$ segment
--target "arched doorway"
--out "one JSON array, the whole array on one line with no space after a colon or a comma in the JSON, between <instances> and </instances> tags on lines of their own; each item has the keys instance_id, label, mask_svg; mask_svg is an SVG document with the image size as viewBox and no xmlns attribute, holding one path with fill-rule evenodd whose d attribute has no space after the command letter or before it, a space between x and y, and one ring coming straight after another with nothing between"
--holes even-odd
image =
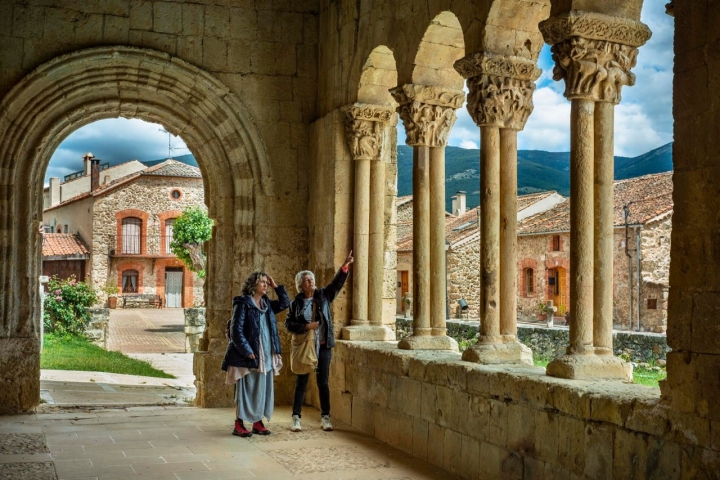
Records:
<instances>
[{"instance_id":1,"label":"arched doorway","mask_svg":"<svg viewBox=\"0 0 720 480\"><path fill-rule=\"evenodd\" d=\"M256 197L273 194L273 184L263 143L242 102L214 77L186 62L154 50L117 46L86 49L58 57L34 70L6 95L0 107L0 202L5 206L0 214L0 231L3 237L3 258L7 259L0 268L0 349L6 352L2 359L14 373L0 397L0 411L16 411L31 408L39 401L39 330L40 314L39 286L41 238L38 229L42 219L42 200L43 176L51 155L64 138L79 127L100 119L114 117L138 118L161 123L172 133L183 136L202 169L209 213L215 222L213 239L208 246L207 280L206 302L211 305L229 305L234 270L249 270L257 261L251 247ZM215 387L207 380L198 382L198 399L201 406L214 406L230 402L222 395L207 396L204 392ZM209 336L221 336L221 329L214 326L224 322L224 312L211 310L207 317ZM206 368L204 358L223 354L213 350L213 341L211 347L196 364L200 370ZM215 404L205 402L212 397Z\"/></svg>"}]
</instances>

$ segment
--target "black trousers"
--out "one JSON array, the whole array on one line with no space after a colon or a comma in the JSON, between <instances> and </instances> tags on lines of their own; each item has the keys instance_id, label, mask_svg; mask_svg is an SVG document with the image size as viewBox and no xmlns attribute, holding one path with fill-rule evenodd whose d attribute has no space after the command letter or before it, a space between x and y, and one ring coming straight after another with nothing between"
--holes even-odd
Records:
<instances>
[{"instance_id":1,"label":"black trousers","mask_svg":"<svg viewBox=\"0 0 720 480\"><path fill-rule=\"evenodd\" d=\"M330 363L332 356L332 349L320 344L318 363L316 370L316 378L318 386L322 415L330 415L330 409L329 374ZM301 410L310 373L302 375L296 375L296 382L293 405L293 415L301 416Z\"/></svg>"}]
</instances>

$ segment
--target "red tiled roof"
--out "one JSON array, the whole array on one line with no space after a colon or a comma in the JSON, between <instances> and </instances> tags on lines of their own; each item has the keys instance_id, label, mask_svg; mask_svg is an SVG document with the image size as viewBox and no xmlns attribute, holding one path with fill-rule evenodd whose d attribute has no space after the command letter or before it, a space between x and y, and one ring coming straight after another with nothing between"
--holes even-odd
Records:
<instances>
[{"instance_id":1,"label":"red tiled roof","mask_svg":"<svg viewBox=\"0 0 720 480\"><path fill-rule=\"evenodd\" d=\"M42 251L43 257L53 257L66 256L83 257L87 258L90 252L86 245L78 235L74 234L51 233L47 234L43 234Z\"/></svg>"},{"instance_id":2,"label":"red tiled roof","mask_svg":"<svg viewBox=\"0 0 720 480\"><path fill-rule=\"evenodd\" d=\"M672 172L653 174L614 182L614 223L615 227L624 225L623 207L627 205L630 213L628 220L628 224L643 224L662 214L671 212L673 208L672 193L673 189L672 178ZM521 221L518 226L518 233L526 235L555 232L570 232L570 204L569 200L557 205L549 210L536 214Z\"/></svg>"}]
</instances>

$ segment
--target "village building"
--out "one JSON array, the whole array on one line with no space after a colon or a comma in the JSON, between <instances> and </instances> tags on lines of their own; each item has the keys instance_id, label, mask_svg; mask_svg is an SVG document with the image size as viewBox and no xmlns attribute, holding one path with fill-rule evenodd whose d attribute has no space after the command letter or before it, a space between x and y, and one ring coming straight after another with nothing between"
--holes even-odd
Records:
<instances>
[{"instance_id":1,"label":"village building","mask_svg":"<svg viewBox=\"0 0 720 480\"><path fill-rule=\"evenodd\" d=\"M42 238L42 254L43 258L42 271L43 276L50 278L55 276L61 279L66 279L73 276L79 281L84 281L86 276L86 264L90 257L90 251L79 234L59 233L43 233Z\"/></svg>"},{"instance_id":2,"label":"village building","mask_svg":"<svg viewBox=\"0 0 720 480\"><path fill-rule=\"evenodd\" d=\"M616 328L664 333L667 328L667 308L669 281L669 265L673 206L672 195L673 189L672 172L637 177L614 182L613 285L613 323ZM518 224L518 315L527 320L534 320L538 314L547 314L540 308L550 301L557 310L556 315L563 317L568 310L572 319L569 277L572 266L570 260L570 203L569 199L548 210L524 219Z\"/></svg>"},{"instance_id":3,"label":"village building","mask_svg":"<svg viewBox=\"0 0 720 480\"><path fill-rule=\"evenodd\" d=\"M445 229L447 264L447 309L448 318L459 318L465 315L469 318L477 318L479 311L479 265L480 259L479 240L480 236L479 225L480 207L467 209L465 192L459 191L452 198L452 212L445 213ZM398 313L405 312L404 298L407 292L412 296L412 280L409 274L412 270L413 254L412 211L413 207L412 196L398 197L398 243L397 247L398 283L397 299ZM554 191L549 191L517 196L517 221L552 208L567 199Z\"/></svg>"},{"instance_id":4,"label":"village building","mask_svg":"<svg viewBox=\"0 0 720 480\"><path fill-rule=\"evenodd\" d=\"M257 268L272 272L279 284L291 285L296 272L310 267L321 285L328 283L351 248L355 254L350 279L331 306L338 337L332 356L330 386L333 419L419 459L399 475L411 476L433 466L466 479L575 478L717 478L720 450L717 440L720 354L720 218L716 204L720 187L719 82L720 17L716 0L670 1L666 8L675 17L673 50L673 106L673 217L667 326L667 378L656 388L632 385L632 366L613 353L612 305L614 242L613 143L616 136L638 134L613 116L627 90L648 88L636 71L637 59L654 52L644 46L652 33L641 17L643 7L662 10L664 2L584 0L406 0L193 1L127 0L81 2L6 0L0 3L0 412L12 415L33 410L40 404L41 258L43 213L43 173L60 142L80 126L105 118L137 118L161 124L172 134L182 135L202 169L208 213L214 223L206 276L207 327L193 360L197 408L232 407L233 391L219 367L227 347L225 325L245 276ZM567 107L552 111L570 124L571 320L564 354L543 367L532 366L532 352L517 341L516 167L518 131L529 130L541 50L552 46L555 79L563 88ZM466 98L481 149L481 321L479 341L461 353L445 327L445 253L445 146ZM394 322L396 273L395 256L396 144L403 141L413 148L413 291L413 333L396 344L386 341ZM286 367L274 380L276 404L291 404L295 377ZM119 223L115 213L133 209L118 198L101 215L109 231ZM161 220L148 207L131 215L159 236ZM347 466L359 458L350 447L336 451ZM290 338L282 335L283 364L289 365ZM220 468L244 468L246 461L237 457ZM168 212L183 202L163 205L157 193L157 210ZM86 457L63 451L63 458L78 464ZM401 120L407 136L398 139L394 125ZM103 249L84 237L92 256ZM398 476L376 464L379 476ZM89 197L68 203L88 208Z\"/></svg>"},{"instance_id":5,"label":"village building","mask_svg":"<svg viewBox=\"0 0 720 480\"><path fill-rule=\"evenodd\" d=\"M189 206L204 207L204 189L200 169L171 159L148 168L135 160L104 170L104 172L132 172L125 175L99 182L100 160L85 156L90 168L86 175L68 180L74 190L64 189L65 183L51 181L47 198L51 199L50 206L43 211L43 222L46 231L63 230L64 234L44 234L44 245L43 272L56 272L63 278L71 272L100 290L107 285L115 285L120 289L121 305L141 306L148 303L133 301L156 296L164 307L191 307L197 298L202 300L203 280L185 266L170 250L173 221ZM49 248L60 243L84 246L81 259L66 246L62 249L64 257L60 257ZM58 193L72 191L76 194L69 198ZM79 193L78 182L87 187ZM52 203L57 198L64 199L58 203Z\"/></svg>"}]
</instances>

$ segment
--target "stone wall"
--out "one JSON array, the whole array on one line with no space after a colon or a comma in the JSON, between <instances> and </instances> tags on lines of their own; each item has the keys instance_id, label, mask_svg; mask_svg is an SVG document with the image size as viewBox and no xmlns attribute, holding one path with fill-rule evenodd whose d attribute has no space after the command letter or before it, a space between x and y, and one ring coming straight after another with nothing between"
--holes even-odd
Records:
<instances>
[{"instance_id":1,"label":"stone wall","mask_svg":"<svg viewBox=\"0 0 720 480\"><path fill-rule=\"evenodd\" d=\"M109 325L110 313L108 308L91 308L88 310L91 315L91 319L85 331L85 336L93 343L103 348L107 348L107 338L109 330Z\"/></svg>"},{"instance_id":2,"label":"stone wall","mask_svg":"<svg viewBox=\"0 0 720 480\"><path fill-rule=\"evenodd\" d=\"M447 251L448 295L451 318L460 318L461 314L458 303L461 298L465 299L468 304L468 309L462 315L467 315L471 318L479 318L480 292L480 243L479 239L464 244L457 248L452 248Z\"/></svg>"},{"instance_id":3,"label":"stone wall","mask_svg":"<svg viewBox=\"0 0 720 480\"><path fill-rule=\"evenodd\" d=\"M647 363L666 359L666 355L670 350L667 344L667 337L663 334L640 332L613 332L613 346L615 355L621 355L636 363ZM536 358L553 359L565 354L569 341L569 332L567 328L550 328L522 325L518 325L518 338L520 342L530 347ZM465 343L476 338L479 330L479 322L470 321L447 320L447 334L460 343ZM396 318L396 339L399 340L412 333L412 319Z\"/></svg>"},{"instance_id":4,"label":"stone wall","mask_svg":"<svg viewBox=\"0 0 720 480\"><path fill-rule=\"evenodd\" d=\"M341 342L334 348L330 384L333 416L384 442L464 478L484 480L586 478L592 479L623 478L667 479L716 478L720 447L712 442L708 423L696 423L697 417L672 411L667 404L662 402L657 388L606 381L570 381L546 376L542 367L485 366L461 361L459 354L435 351L402 351L389 342Z\"/></svg>"},{"instance_id":5,"label":"stone wall","mask_svg":"<svg viewBox=\"0 0 720 480\"><path fill-rule=\"evenodd\" d=\"M206 323L206 308L184 308L184 331L186 340L185 343L185 349L186 353L194 353L200 350L199 346L201 338L205 329Z\"/></svg>"}]
</instances>

